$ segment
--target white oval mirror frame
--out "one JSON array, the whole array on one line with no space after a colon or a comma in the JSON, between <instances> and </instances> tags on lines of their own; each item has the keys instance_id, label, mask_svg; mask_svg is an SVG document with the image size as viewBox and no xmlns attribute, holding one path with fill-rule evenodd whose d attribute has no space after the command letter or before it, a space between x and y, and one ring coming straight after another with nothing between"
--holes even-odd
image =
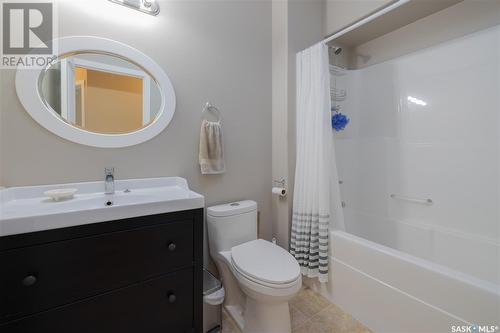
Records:
<instances>
[{"instance_id":1,"label":"white oval mirror frame","mask_svg":"<svg viewBox=\"0 0 500 333\"><path fill-rule=\"evenodd\" d=\"M164 130L172 120L176 105L175 94L171 81L160 66L145 54L125 44L112 40L98 37L86 36L63 37L54 41L57 45L59 55L82 52L101 52L122 57L140 66L156 80L162 94L162 102L156 119L149 125L136 131L125 134L103 134L87 131L67 123L47 106L40 95L39 88L39 79L44 69L32 69L18 68L16 75L16 89L19 99L26 110L34 120L51 132L67 140L84 145L103 148L115 148L131 146L150 140Z\"/></svg>"}]
</instances>

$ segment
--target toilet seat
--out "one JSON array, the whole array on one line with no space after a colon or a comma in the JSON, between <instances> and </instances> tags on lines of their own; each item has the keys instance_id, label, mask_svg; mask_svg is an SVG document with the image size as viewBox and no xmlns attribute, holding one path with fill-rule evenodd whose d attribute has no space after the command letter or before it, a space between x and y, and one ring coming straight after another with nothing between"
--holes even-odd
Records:
<instances>
[{"instance_id":1,"label":"toilet seat","mask_svg":"<svg viewBox=\"0 0 500 333\"><path fill-rule=\"evenodd\" d=\"M231 249L231 264L236 272L243 277L253 282L266 287L281 289L292 287L300 281L300 267L294 257L289 253L280 247L274 244L264 240L258 239L236 246Z\"/></svg>"},{"instance_id":2,"label":"toilet seat","mask_svg":"<svg viewBox=\"0 0 500 333\"><path fill-rule=\"evenodd\" d=\"M297 283L301 283L301 279L300 276L295 280L291 282L284 284L278 284L268 283L264 281L259 280L248 275L238 270L239 269L232 264L232 270L235 275L241 283L241 280L247 280L248 284L253 286L254 288L258 288L262 293L264 289L265 290L284 290L292 288L293 289Z\"/></svg>"}]
</instances>

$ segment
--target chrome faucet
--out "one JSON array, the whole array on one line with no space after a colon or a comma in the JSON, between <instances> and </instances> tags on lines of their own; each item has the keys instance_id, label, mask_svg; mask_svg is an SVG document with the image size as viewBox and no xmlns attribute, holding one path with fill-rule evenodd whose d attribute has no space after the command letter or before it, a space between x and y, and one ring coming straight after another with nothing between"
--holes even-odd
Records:
<instances>
[{"instance_id":1,"label":"chrome faucet","mask_svg":"<svg viewBox=\"0 0 500 333\"><path fill-rule=\"evenodd\" d=\"M114 168L105 168L105 194L113 194L115 193L114 174Z\"/></svg>"}]
</instances>

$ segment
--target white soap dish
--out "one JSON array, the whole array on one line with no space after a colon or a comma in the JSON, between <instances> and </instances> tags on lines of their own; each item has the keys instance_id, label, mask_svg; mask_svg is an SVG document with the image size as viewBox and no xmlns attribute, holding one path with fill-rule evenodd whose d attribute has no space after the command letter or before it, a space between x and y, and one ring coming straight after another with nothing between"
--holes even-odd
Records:
<instances>
[{"instance_id":1,"label":"white soap dish","mask_svg":"<svg viewBox=\"0 0 500 333\"><path fill-rule=\"evenodd\" d=\"M63 199L68 199L73 198L74 194L78 191L76 188L69 188L65 189L57 189L45 191L44 194L45 196L49 197L55 201L59 201Z\"/></svg>"}]
</instances>

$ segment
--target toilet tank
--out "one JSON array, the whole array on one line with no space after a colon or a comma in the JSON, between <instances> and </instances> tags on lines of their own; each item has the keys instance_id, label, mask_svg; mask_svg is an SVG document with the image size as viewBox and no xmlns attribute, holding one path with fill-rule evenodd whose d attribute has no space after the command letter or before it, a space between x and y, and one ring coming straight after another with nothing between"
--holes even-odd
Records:
<instances>
[{"instance_id":1,"label":"toilet tank","mask_svg":"<svg viewBox=\"0 0 500 333\"><path fill-rule=\"evenodd\" d=\"M208 233L210 254L214 258L222 251L228 251L235 246L249 241L257 239L257 202L246 200L211 207L207 208L207 229Z\"/></svg>"}]
</instances>

